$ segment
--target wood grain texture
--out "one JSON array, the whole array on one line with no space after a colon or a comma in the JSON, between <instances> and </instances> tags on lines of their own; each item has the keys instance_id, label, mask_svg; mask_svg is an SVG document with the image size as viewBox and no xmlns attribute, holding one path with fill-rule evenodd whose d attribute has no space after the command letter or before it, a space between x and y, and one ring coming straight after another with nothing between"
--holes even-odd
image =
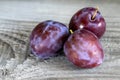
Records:
<instances>
[{"instance_id":1,"label":"wood grain texture","mask_svg":"<svg viewBox=\"0 0 120 80\"><path fill-rule=\"evenodd\" d=\"M120 14L119 16L120 10L119 11L120 5L120 1L118 0L98 0L100 1L92 0L83 0L85 1L79 0L63 0L59 1L55 0L25 0L19 1L16 0L12 1L0 1L0 80L120 80ZM104 63L98 67L91 69L81 69L72 65L66 58L64 55L63 55L53 58L47 60L41 61L36 60L36 57L30 54L29 45L29 37L32 30L38 23L42 21L51 19L54 20L59 21L67 25L68 25L70 19L73 14L78 10L87 6L99 6L99 8L102 14L105 18L107 25L107 29L105 34L101 40L100 40L104 49L105 55Z\"/></svg>"}]
</instances>

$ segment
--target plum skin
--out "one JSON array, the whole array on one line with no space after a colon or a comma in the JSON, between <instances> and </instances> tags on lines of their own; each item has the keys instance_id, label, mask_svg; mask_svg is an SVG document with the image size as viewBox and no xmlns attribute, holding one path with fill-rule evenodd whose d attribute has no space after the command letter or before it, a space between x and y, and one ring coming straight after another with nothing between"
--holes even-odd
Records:
<instances>
[{"instance_id":1,"label":"plum skin","mask_svg":"<svg viewBox=\"0 0 120 80\"><path fill-rule=\"evenodd\" d=\"M47 59L51 57L53 57L57 55L59 55L59 53L58 53L62 48L64 43L67 39L69 35L69 31L67 27L63 24L59 22L50 20L45 20L47 21L44 21L38 24L33 30L30 36L30 46L31 52L39 58L42 59Z\"/></svg>"},{"instance_id":2,"label":"plum skin","mask_svg":"<svg viewBox=\"0 0 120 80\"><path fill-rule=\"evenodd\" d=\"M99 38L101 38L105 32L106 30L106 24L105 20L99 11L97 11L97 13L94 19L92 19L92 17L94 14L96 10L96 8L91 7L87 7L85 8L84 8L75 13L72 17L69 24L69 29L73 30L74 31L81 28L88 30L92 32Z\"/></svg>"},{"instance_id":3,"label":"plum skin","mask_svg":"<svg viewBox=\"0 0 120 80\"><path fill-rule=\"evenodd\" d=\"M99 40L96 35L95 35L91 32L87 30L84 29L82 30L79 29L75 31L68 39L65 43L64 46L64 52L69 61L73 63L75 65L81 68L92 68L98 66L103 62L104 54L102 47L99 41Z\"/></svg>"}]
</instances>

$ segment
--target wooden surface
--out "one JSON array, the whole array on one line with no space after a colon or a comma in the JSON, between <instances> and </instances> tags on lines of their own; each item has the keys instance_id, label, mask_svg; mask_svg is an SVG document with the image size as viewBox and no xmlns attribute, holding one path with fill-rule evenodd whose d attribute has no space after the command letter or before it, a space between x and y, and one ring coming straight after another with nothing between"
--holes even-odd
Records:
<instances>
[{"instance_id":1,"label":"wooden surface","mask_svg":"<svg viewBox=\"0 0 120 80\"><path fill-rule=\"evenodd\" d=\"M120 0L88 0L36 0L24 0L18 1L13 0L15 1L0 1L0 79L3 80L120 80ZM104 49L105 55L105 59L103 64L98 67L91 69L81 69L74 66L67 60L65 56L61 56L49 59L49 60L40 61L36 60L36 58L30 54L29 46L29 36L32 30L38 23L42 21L51 19L54 20L59 21L67 25L68 25L70 19L73 14L80 9L87 6L92 6L94 7L99 6L99 8L107 23L107 30L105 34L101 40L100 40Z\"/></svg>"}]
</instances>

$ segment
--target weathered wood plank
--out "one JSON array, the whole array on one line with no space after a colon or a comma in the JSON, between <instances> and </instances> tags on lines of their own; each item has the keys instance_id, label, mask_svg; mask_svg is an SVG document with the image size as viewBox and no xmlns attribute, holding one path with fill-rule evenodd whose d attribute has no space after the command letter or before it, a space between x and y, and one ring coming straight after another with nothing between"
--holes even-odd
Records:
<instances>
[{"instance_id":1,"label":"weathered wood plank","mask_svg":"<svg viewBox=\"0 0 120 80\"><path fill-rule=\"evenodd\" d=\"M119 16L120 10L118 10L120 7L120 1L118 0L103 0L99 1L85 0L84 1L80 0L63 0L59 1L53 0L44 0L38 1L40 0L32 1L33 0L28 1L24 0L20 1L15 0L13 1L0 1L0 79L13 80L65 80L91 80L95 79L100 80L119 80L120 78L120 14ZM107 27L106 32L102 39L100 39L101 42L104 49L105 55L104 63L100 66L92 69L81 69L72 65L66 58L64 55L49 59L50 60L38 61L35 58L35 57L30 54L29 45L29 37L31 32L35 25L36 25L41 21L47 20L50 19L56 20L62 22L67 25L69 24L69 21L72 15L78 10L83 7L88 6L97 6L95 5L99 6L101 12L105 18L105 19L107 23Z\"/></svg>"}]
</instances>

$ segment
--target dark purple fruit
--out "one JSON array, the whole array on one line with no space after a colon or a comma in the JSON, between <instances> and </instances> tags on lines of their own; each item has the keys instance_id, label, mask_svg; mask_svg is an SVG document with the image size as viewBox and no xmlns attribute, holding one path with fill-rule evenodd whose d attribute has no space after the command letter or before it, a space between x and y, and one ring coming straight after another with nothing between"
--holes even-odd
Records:
<instances>
[{"instance_id":1,"label":"dark purple fruit","mask_svg":"<svg viewBox=\"0 0 120 80\"><path fill-rule=\"evenodd\" d=\"M75 13L71 19L70 23L69 24L69 28L74 31L78 29L83 29L81 28L88 30L92 32L99 38L101 38L103 35L106 29L106 23L103 17L99 11L96 10L98 9L91 7L87 7L85 8L84 8Z\"/></svg>"},{"instance_id":2,"label":"dark purple fruit","mask_svg":"<svg viewBox=\"0 0 120 80\"><path fill-rule=\"evenodd\" d=\"M44 59L52 57L58 55L57 51L58 52L61 48L62 49L64 43L68 37L69 35L69 31L67 27L63 24L62 23L50 20L48 20L43 22L42 22L35 27L32 32L30 38L30 47L33 54L42 59Z\"/></svg>"},{"instance_id":3,"label":"dark purple fruit","mask_svg":"<svg viewBox=\"0 0 120 80\"><path fill-rule=\"evenodd\" d=\"M95 67L99 65L103 62L104 55L102 47L96 35L95 35L91 32L87 30L84 29L82 30L79 29L77 30L72 34L71 35L65 43L64 46L64 50L65 54L69 60L70 61L75 65L81 68L91 68Z\"/></svg>"}]
</instances>

